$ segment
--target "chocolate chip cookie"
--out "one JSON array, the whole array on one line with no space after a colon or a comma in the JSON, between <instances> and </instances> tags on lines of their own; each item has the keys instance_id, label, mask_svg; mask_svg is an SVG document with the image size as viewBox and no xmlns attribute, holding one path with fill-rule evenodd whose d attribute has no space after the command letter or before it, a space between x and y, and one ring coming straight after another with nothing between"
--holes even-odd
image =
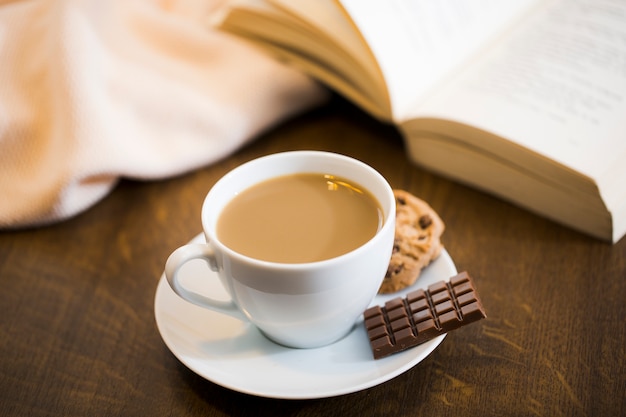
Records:
<instances>
[{"instance_id":1,"label":"chocolate chip cookie","mask_svg":"<svg viewBox=\"0 0 626 417\"><path fill-rule=\"evenodd\" d=\"M445 229L445 225L437 213L424 201L404 190L394 190L396 201L396 218L394 248L386 275L378 293L390 293L398 291L415 283L423 268L429 264L440 255L443 245L440 239Z\"/></svg>"}]
</instances>

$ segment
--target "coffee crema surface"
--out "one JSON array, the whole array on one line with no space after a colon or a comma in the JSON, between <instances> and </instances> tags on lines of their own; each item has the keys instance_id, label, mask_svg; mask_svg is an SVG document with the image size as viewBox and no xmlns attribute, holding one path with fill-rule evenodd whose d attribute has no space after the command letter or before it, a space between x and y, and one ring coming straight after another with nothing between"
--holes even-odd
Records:
<instances>
[{"instance_id":1,"label":"coffee crema surface","mask_svg":"<svg viewBox=\"0 0 626 417\"><path fill-rule=\"evenodd\" d=\"M330 259L347 253L359 247L376 235L384 220L381 206L374 196L361 185L336 176L318 173L303 173L277 177L258 183L236 195L222 210L217 223L217 235L224 244L238 253L260 260L282 263L306 263Z\"/></svg>"}]
</instances>

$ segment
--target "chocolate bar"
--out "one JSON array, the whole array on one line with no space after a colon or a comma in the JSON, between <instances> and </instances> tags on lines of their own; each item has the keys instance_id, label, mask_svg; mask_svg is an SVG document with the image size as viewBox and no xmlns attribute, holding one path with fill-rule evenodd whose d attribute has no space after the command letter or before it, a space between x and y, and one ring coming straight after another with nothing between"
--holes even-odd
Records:
<instances>
[{"instance_id":1,"label":"chocolate bar","mask_svg":"<svg viewBox=\"0 0 626 417\"><path fill-rule=\"evenodd\" d=\"M364 323L370 341L370 345L375 359L379 359L418 345L450 331L487 317L474 286L473 281L469 274L464 271L446 281L440 281L429 286L426 290L420 289L388 301L382 306L374 306L367 309L364 313Z\"/></svg>"}]
</instances>

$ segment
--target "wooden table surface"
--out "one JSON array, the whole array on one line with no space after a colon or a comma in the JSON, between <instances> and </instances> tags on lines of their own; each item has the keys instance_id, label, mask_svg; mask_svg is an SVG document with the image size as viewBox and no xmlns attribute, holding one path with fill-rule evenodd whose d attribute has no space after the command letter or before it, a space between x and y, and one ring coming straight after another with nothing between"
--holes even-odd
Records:
<instances>
[{"instance_id":1,"label":"wooden table surface","mask_svg":"<svg viewBox=\"0 0 626 417\"><path fill-rule=\"evenodd\" d=\"M614 416L626 414L626 238L614 245L594 240L484 194L417 168L408 161L400 138L393 128L378 123L337 98L329 104L280 125L221 162L177 178L152 182L122 181L108 197L87 212L60 224L27 230L0 232L0 416L368 416L372 415L407 416ZM168 254L200 232L200 209L204 196L215 181L232 168L258 156L293 149L329 150L359 158L380 171L395 188L405 188L431 203L448 226L442 240L458 269L472 273L489 318L452 332L434 352L416 366L384 383L361 391L324 399L292 400L261 398L229 390L202 378L181 364L167 348L156 327L154 311L155 291Z\"/></svg>"}]
</instances>

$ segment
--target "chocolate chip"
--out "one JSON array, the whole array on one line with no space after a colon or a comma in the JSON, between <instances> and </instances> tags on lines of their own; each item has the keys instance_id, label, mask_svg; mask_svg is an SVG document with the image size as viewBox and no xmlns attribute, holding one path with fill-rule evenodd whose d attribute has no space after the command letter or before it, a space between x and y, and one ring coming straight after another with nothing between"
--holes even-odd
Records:
<instances>
[{"instance_id":1,"label":"chocolate chip","mask_svg":"<svg viewBox=\"0 0 626 417\"><path fill-rule=\"evenodd\" d=\"M403 271L404 267L404 265L402 264L400 264L393 267L390 264L386 273L385 277L391 277L398 274Z\"/></svg>"},{"instance_id":2,"label":"chocolate chip","mask_svg":"<svg viewBox=\"0 0 626 417\"><path fill-rule=\"evenodd\" d=\"M418 221L419 224L422 229L426 229L428 227L432 224L432 219L428 214L421 216Z\"/></svg>"},{"instance_id":3,"label":"chocolate chip","mask_svg":"<svg viewBox=\"0 0 626 417\"><path fill-rule=\"evenodd\" d=\"M392 254L394 254L400 251L400 248L402 243L402 239L396 238L394 238L394 243L392 251Z\"/></svg>"}]
</instances>

